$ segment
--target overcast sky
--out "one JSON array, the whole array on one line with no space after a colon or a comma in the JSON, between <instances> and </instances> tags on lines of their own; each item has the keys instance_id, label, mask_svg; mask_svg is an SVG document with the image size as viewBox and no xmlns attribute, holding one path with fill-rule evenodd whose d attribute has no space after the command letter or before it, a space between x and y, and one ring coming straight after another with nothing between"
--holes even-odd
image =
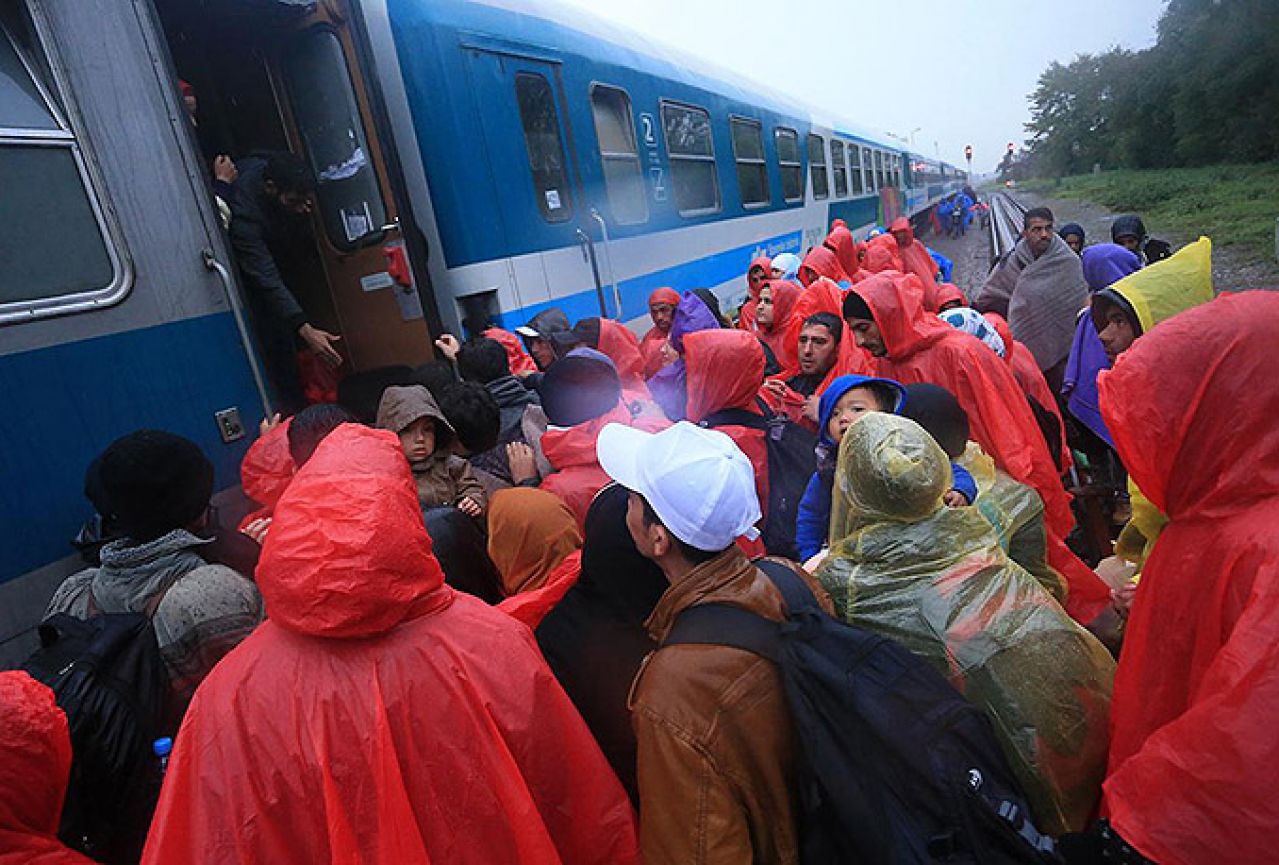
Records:
<instances>
[{"instance_id":1,"label":"overcast sky","mask_svg":"<svg viewBox=\"0 0 1279 865\"><path fill-rule=\"evenodd\" d=\"M1075 0L1064 4L1020 0L915 0L911 2L840 0L564 0L608 19L773 87L855 121L869 131L891 132L914 141L916 151L934 156L934 141L943 159L962 166L964 145L974 146L974 170L992 171L1010 140L1021 145L1029 115L1027 97L1050 61L1068 62L1078 54L1099 52L1115 46L1137 49L1152 46L1164 0Z\"/></svg>"}]
</instances>

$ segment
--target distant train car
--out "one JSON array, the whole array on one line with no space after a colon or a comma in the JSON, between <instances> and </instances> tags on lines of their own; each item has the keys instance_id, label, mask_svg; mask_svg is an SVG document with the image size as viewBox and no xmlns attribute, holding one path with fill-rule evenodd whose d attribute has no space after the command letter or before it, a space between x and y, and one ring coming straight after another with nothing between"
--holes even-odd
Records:
<instances>
[{"instance_id":1,"label":"distant train car","mask_svg":"<svg viewBox=\"0 0 1279 865\"><path fill-rule=\"evenodd\" d=\"M289 283L314 324L341 334L348 370L425 362L435 335L496 323L512 328L551 305L575 318L600 315L638 324L654 287L711 287L728 306L741 302L749 259L819 244L836 217L859 234L899 213L918 216L963 184L963 174L839 118L654 45L571 8L524 0L8 0L0 4L0 58L10 86L0 89L0 263L0 379L10 404L0 435L3 490L0 494L0 661L23 654L43 604L59 581L80 565L68 542L90 511L81 493L85 466L112 438L138 427L168 428L200 443L216 464L218 489L234 488L247 436L273 404L244 312L237 272L210 189L212 156L288 149L305 157L318 177L315 212L288 265ZM185 111L179 78L193 87L197 123Z\"/></svg>"}]
</instances>

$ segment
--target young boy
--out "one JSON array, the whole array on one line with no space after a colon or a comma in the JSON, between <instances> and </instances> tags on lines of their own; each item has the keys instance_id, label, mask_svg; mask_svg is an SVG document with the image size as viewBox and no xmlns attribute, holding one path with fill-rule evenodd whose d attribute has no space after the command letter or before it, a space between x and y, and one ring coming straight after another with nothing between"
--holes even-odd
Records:
<instances>
[{"instance_id":1,"label":"young boy","mask_svg":"<svg viewBox=\"0 0 1279 865\"><path fill-rule=\"evenodd\" d=\"M820 434L817 450L818 470L813 474L799 506L796 535L796 540L801 560L807 562L827 545L834 478L839 445L844 433L867 412L900 413L906 401L907 389L894 380L853 375L837 377L822 395L819 406ZM943 499L950 508L970 505L977 497L976 485L971 475L962 467L952 462L953 487Z\"/></svg>"},{"instance_id":2,"label":"young boy","mask_svg":"<svg viewBox=\"0 0 1279 865\"><path fill-rule=\"evenodd\" d=\"M467 460L453 454L449 446L455 433L426 387L418 385L388 387L378 407L377 426L397 433L404 453L410 464L417 487L419 502L423 508L455 506L466 515L478 518L483 514L486 497Z\"/></svg>"}]
</instances>

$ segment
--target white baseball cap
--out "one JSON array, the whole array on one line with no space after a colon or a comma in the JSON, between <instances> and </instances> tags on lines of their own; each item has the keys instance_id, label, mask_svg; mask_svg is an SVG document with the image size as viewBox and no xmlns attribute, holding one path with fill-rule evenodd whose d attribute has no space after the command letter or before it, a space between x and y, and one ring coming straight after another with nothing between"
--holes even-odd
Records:
<instances>
[{"instance_id":1,"label":"white baseball cap","mask_svg":"<svg viewBox=\"0 0 1279 865\"><path fill-rule=\"evenodd\" d=\"M667 529L681 541L701 551L725 550L741 535L753 540L759 536L755 526L761 517L752 463L727 434L680 422L654 435L616 422L605 426L597 438L597 454L601 467L613 480L644 497Z\"/></svg>"}]
</instances>

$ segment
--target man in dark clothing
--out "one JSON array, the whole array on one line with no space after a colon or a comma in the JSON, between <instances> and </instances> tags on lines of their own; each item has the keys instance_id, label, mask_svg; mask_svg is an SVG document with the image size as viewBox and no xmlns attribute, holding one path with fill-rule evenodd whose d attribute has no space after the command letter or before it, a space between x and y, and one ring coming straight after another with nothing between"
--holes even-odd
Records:
<instances>
[{"instance_id":1,"label":"man in dark clothing","mask_svg":"<svg viewBox=\"0 0 1279 865\"><path fill-rule=\"evenodd\" d=\"M798 339L798 354L799 374L785 381L788 387L806 397L812 396L828 375L838 359L843 323L837 316L826 312L818 312L805 319Z\"/></svg>"},{"instance_id":2,"label":"man in dark clothing","mask_svg":"<svg viewBox=\"0 0 1279 865\"><path fill-rule=\"evenodd\" d=\"M337 368L343 361L335 345L341 337L313 326L281 275L277 257L290 219L308 214L311 207L309 196L316 184L309 168L298 157L282 151L247 157L238 163L239 175L232 190L230 240L237 259L255 321L257 336L281 408L287 411L299 409L305 404L295 354L297 339L329 365Z\"/></svg>"},{"instance_id":3,"label":"man in dark clothing","mask_svg":"<svg viewBox=\"0 0 1279 865\"><path fill-rule=\"evenodd\" d=\"M498 403L500 422L497 444L488 450L470 455L471 467L485 471L506 485L529 480L536 484L542 475L549 472L549 465L542 466L531 478L513 476L508 445L519 444L535 447L547 425L538 394L530 390L511 373L505 350L497 341L482 337L466 342L456 353L458 372L464 380L482 384Z\"/></svg>"}]
</instances>

